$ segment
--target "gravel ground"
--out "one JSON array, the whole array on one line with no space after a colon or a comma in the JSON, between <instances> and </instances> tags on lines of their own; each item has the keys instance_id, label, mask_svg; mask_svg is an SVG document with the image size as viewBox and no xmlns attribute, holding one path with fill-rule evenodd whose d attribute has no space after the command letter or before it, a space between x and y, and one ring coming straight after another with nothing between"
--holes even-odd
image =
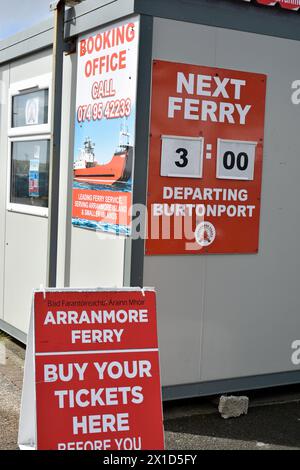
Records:
<instances>
[{"instance_id":1,"label":"gravel ground","mask_svg":"<svg viewBox=\"0 0 300 470\"><path fill-rule=\"evenodd\" d=\"M216 413L204 415L196 415L169 420L165 421L165 429L167 432L167 444L169 449L222 450L300 450L300 403L293 402L280 405L276 405L259 407L254 407L250 409L248 415L235 419L224 420Z\"/></svg>"},{"instance_id":2,"label":"gravel ground","mask_svg":"<svg viewBox=\"0 0 300 470\"><path fill-rule=\"evenodd\" d=\"M251 406L248 415L235 419L223 420L217 412L216 399L202 399L168 403L164 405L166 440L166 447L171 450L238 450L263 450L300 449L300 385L288 388L254 393L249 394ZM0 335L0 450L13 450L17 448L17 434L25 352L23 346L13 341L7 335Z\"/></svg>"},{"instance_id":3,"label":"gravel ground","mask_svg":"<svg viewBox=\"0 0 300 470\"><path fill-rule=\"evenodd\" d=\"M17 437L17 433L23 376L23 368L25 355L25 351L23 347L13 341L5 335L1 335L0 338L0 449L9 450L16 449Z\"/></svg>"}]
</instances>

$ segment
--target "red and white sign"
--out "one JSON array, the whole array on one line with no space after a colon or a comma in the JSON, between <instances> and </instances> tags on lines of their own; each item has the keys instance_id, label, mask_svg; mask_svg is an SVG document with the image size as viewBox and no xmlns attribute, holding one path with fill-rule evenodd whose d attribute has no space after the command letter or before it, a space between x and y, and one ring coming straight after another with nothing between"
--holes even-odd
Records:
<instances>
[{"instance_id":1,"label":"red and white sign","mask_svg":"<svg viewBox=\"0 0 300 470\"><path fill-rule=\"evenodd\" d=\"M131 234L131 223L130 210L132 203L132 175L135 145L136 100L139 34L139 17L131 17L80 37L78 41L76 111L74 147L73 180L73 224L78 227L127 236Z\"/></svg>"},{"instance_id":2,"label":"red and white sign","mask_svg":"<svg viewBox=\"0 0 300 470\"><path fill-rule=\"evenodd\" d=\"M140 290L98 291L60 291L36 292L34 296L34 308L35 362L37 449L44 450L134 450L164 449L164 444L160 378L156 318L156 298L154 290Z\"/></svg>"},{"instance_id":3,"label":"red and white sign","mask_svg":"<svg viewBox=\"0 0 300 470\"><path fill-rule=\"evenodd\" d=\"M264 5L271 6L275 6L276 4L280 4L281 7L286 9L293 10L299 10L300 6L300 0L256 0L257 3ZM243 0L248 2L252 0L250 0Z\"/></svg>"},{"instance_id":4,"label":"red and white sign","mask_svg":"<svg viewBox=\"0 0 300 470\"><path fill-rule=\"evenodd\" d=\"M263 150L266 76L261 74L155 60L153 67L153 82L149 174L148 197L148 233L146 245L146 255L166 254L239 253L258 252L260 204Z\"/></svg>"}]
</instances>

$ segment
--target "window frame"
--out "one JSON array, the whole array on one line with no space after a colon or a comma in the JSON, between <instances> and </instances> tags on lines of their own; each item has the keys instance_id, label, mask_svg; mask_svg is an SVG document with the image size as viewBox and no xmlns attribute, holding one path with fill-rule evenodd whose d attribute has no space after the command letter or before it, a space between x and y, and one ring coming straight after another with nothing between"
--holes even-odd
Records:
<instances>
[{"instance_id":1,"label":"window frame","mask_svg":"<svg viewBox=\"0 0 300 470\"><path fill-rule=\"evenodd\" d=\"M11 179L12 149L12 144L15 142L33 141L46 140L50 141L50 134L38 134L40 135L23 136L17 137L13 137L9 139L8 162L8 174L7 197L7 210L10 212L23 213L21 214L33 215L42 217L47 218L49 210L48 207L32 206L28 204L22 204L14 203L10 201L11 191ZM50 154L49 157L50 160Z\"/></svg>"},{"instance_id":2,"label":"window frame","mask_svg":"<svg viewBox=\"0 0 300 470\"><path fill-rule=\"evenodd\" d=\"M49 140L51 145L52 106L52 105L52 73L42 75L26 80L14 83L9 89L8 100L8 154L7 177L7 211L48 218L49 196L48 199L48 207L30 206L32 205L14 203L10 201L11 191L11 185L12 145L15 142L30 141ZM40 91L48 89L48 122L45 124L32 125L28 126L12 127L13 97L35 91ZM50 165L50 161L51 155L49 155L49 167Z\"/></svg>"},{"instance_id":3,"label":"window frame","mask_svg":"<svg viewBox=\"0 0 300 470\"><path fill-rule=\"evenodd\" d=\"M45 134L51 132L52 102L52 85L51 74L46 74L27 80L17 82L10 87L9 92L8 115L9 119L8 124L8 136L11 137L23 135L23 136L30 135ZM12 126L13 97L36 91L42 91L48 89L48 123L44 124L31 125L27 126L13 127Z\"/></svg>"}]
</instances>

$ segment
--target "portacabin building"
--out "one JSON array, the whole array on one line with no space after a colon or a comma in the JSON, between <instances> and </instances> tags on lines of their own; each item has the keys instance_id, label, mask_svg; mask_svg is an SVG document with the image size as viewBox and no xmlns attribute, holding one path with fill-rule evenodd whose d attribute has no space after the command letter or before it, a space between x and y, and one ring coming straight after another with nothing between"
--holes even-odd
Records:
<instances>
[{"instance_id":1,"label":"portacabin building","mask_svg":"<svg viewBox=\"0 0 300 470\"><path fill-rule=\"evenodd\" d=\"M90 287L155 286L157 290L160 351L164 399L172 399L296 383L300 380L299 212L300 18L299 1L187 0L88 0L66 11L61 106L53 107L53 93L58 83L53 80L53 18L0 43L1 106L0 111L0 328L25 343L30 313L32 290L48 284L49 263L54 260L57 287ZM53 133L60 136L58 151L60 157L59 174L53 177ZM56 197L58 201L58 219L52 219L49 229L49 203ZM61 127L53 131L54 113L61 118Z\"/></svg>"}]
</instances>

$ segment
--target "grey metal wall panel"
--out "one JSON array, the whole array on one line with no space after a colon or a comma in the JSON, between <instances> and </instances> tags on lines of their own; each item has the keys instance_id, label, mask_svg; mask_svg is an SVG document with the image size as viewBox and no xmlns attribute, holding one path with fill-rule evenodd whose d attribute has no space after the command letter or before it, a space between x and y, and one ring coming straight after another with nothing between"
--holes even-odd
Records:
<instances>
[{"instance_id":1,"label":"grey metal wall panel","mask_svg":"<svg viewBox=\"0 0 300 470\"><path fill-rule=\"evenodd\" d=\"M67 18L66 31L66 36L73 36L78 35L105 24L119 19L134 13L134 0L90 0L83 3L79 6L70 11L71 17L69 21Z\"/></svg>"},{"instance_id":2,"label":"grey metal wall panel","mask_svg":"<svg viewBox=\"0 0 300 470\"><path fill-rule=\"evenodd\" d=\"M197 383L163 387L163 400L168 401L194 397L214 395L239 391L246 391L272 387L278 387L283 385L287 385L299 384L300 380L300 370L287 372L254 376L204 382Z\"/></svg>"},{"instance_id":3,"label":"grey metal wall panel","mask_svg":"<svg viewBox=\"0 0 300 470\"><path fill-rule=\"evenodd\" d=\"M166 256L146 257L144 283L157 286L161 354L164 385L203 381L208 381L297 370L291 363L291 343L300 336L300 304L299 287L300 257L298 248L300 230L299 217L300 213L298 176L300 172L299 145L299 108L291 104L291 83L300 76L300 50L298 42L289 40L155 18L153 58L234 69L268 74L268 78L260 240L260 250L258 255Z\"/></svg>"},{"instance_id":4,"label":"grey metal wall panel","mask_svg":"<svg viewBox=\"0 0 300 470\"><path fill-rule=\"evenodd\" d=\"M158 292L158 326L161 356L162 375L163 385L170 385L200 381L200 360L204 286L206 258L180 256L172 257L145 257L144 285L154 285ZM214 30L204 26L155 19L153 37L153 57L168 60L180 60L197 64L210 65L215 61L216 40ZM193 44L205 44L205 47L192 47Z\"/></svg>"},{"instance_id":5,"label":"grey metal wall panel","mask_svg":"<svg viewBox=\"0 0 300 470\"><path fill-rule=\"evenodd\" d=\"M10 324L0 319L0 329L20 342L24 344L28 343L27 342L27 336L25 333L14 327Z\"/></svg>"},{"instance_id":6,"label":"grey metal wall panel","mask_svg":"<svg viewBox=\"0 0 300 470\"><path fill-rule=\"evenodd\" d=\"M53 28L53 22L50 18L40 23L33 26L23 31L21 31L7 38L0 41L0 51L2 51L16 45L17 44L25 41L31 38L39 36L42 33Z\"/></svg>"},{"instance_id":7,"label":"grey metal wall panel","mask_svg":"<svg viewBox=\"0 0 300 470\"><path fill-rule=\"evenodd\" d=\"M300 255L298 250L300 231L299 180L300 170L299 147L299 108L291 103L291 83L300 76L300 50L298 42L223 30L217 30L216 66L263 73L267 73L267 90L264 151L260 228L260 247L258 255L209 257L206 276L206 308L204 332L202 379L209 380L219 378L295 370L291 361L291 343L300 336L300 302L299 287ZM219 359L226 357L226 362Z\"/></svg>"},{"instance_id":8,"label":"grey metal wall panel","mask_svg":"<svg viewBox=\"0 0 300 470\"><path fill-rule=\"evenodd\" d=\"M135 13L195 23L232 29L300 40L300 15L279 9L273 9L235 0L87 0L76 7L68 10L66 21L66 36L76 36L104 24ZM8 62L17 58L48 47L52 46L53 35L52 18L36 26L18 34L0 43L0 63Z\"/></svg>"},{"instance_id":9,"label":"grey metal wall panel","mask_svg":"<svg viewBox=\"0 0 300 470\"><path fill-rule=\"evenodd\" d=\"M135 0L135 13L150 15L156 17L220 27L249 32L300 40L300 15L297 13L275 8L271 9L270 8L255 4L255 2L248 3L237 0Z\"/></svg>"},{"instance_id":10,"label":"grey metal wall panel","mask_svg":"<svg viewBox=\"0 0 300 470\"><path fill-rule=\"evenodd\" d=\"M175 257L145 257L144 286L154 286L157 291L157 312L162 386L195 382L200 380L200 367L201 335L203 320L203 298L205 282L205 259L196 257L187 259L179 256Z\"/></svg>"}]
</instances>

